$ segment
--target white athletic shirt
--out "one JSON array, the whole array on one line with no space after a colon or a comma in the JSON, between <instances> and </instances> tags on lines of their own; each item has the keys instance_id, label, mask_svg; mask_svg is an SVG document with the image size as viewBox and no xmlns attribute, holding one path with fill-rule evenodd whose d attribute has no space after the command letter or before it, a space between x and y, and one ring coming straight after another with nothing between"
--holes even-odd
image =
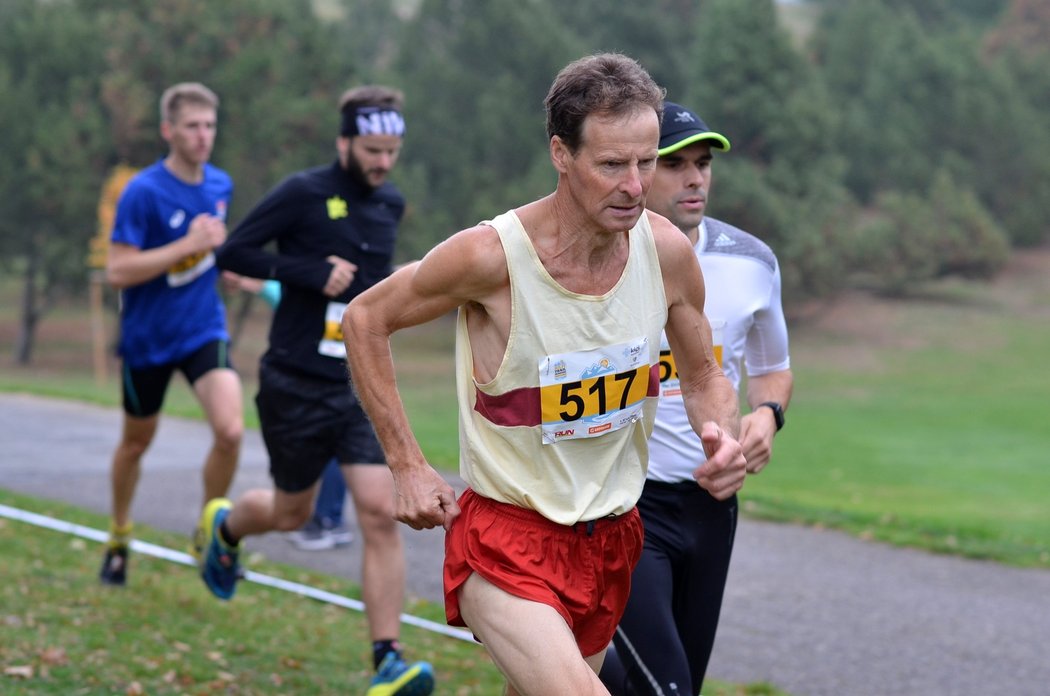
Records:
<instances>
[{"instance_id":1,"label":"white athletic shirt","mask_svg":"<svg viewBox=\"0 0 1050 696\"><path fill-rule=\"evenodd\" d=\"M698 241L694 248L704 275L706 290L705 312L713 327L723 321L721 348L723 370L738 391L744 368L749 377L789 369L788 333L781 303L781 277L776 257L767 245L752 235L726 223L707 217L701 222ZM706 458L699 438L690 425L676 380L669 367L667 338L663 335L661 350L661 394L654 431L650 441L650 458L647 479L665 482L693 481L692 473Z\"/></svg>"},{"instance_id":2,"label":"white athletic shirt","mask_svg":"<svg viewBox=\"0 0 1050 696\"><path fill-rule=\"evenodd\" d=\"M460 469L462 478L481 496L535 511L564 526L629 511L636 504L644 484L647 449L658 398L658 368L660 336L667 319L667 304L655 242L645 214L630 232L630 251L623 273L614 287L602 295L584 295L568 291L549 275L513 210L486 223L497 229L507 258L511 296L511 322L506 351L494 379L481 385L473 379L473 359L463 311L457 324L457 388L460 418Z\"/></svg>"}]
</instances>

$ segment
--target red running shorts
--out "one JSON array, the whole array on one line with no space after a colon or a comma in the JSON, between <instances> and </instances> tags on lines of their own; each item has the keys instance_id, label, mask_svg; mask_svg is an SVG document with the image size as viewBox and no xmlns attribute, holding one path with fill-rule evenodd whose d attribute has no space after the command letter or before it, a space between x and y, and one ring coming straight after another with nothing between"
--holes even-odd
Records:
<instances>
[{"instance_id":1,"label":"red running shorts","mask_svg":"<svg viewBox=\"0 0 1050 696\"><path fill-rule=\"evenodd\" d=\"M466 626L460 612L458 591L473 572L512 595L553 607L566 621L584 657L596 654L608 646L624 610L630 591L632 572L640 557L643 539L642 523L636 508L620 516L565 526L553 522L534 511L491 500L468 489L459 498L461 513L446 536L443 580L446 614L449 625Z\"/></svg>"}]
</instances>

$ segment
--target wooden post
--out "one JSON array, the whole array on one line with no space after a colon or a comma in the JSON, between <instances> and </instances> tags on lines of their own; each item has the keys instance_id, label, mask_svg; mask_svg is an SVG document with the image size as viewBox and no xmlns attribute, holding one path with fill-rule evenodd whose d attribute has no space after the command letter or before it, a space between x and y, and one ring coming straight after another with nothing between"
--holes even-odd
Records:
<instances>
[{"instance_id":1,"label":"wooden post","mask_svg":"<svg viewBox=\"0 0 1050 696\"><path fill-rule=\"evenodd\" d=\"M138 170L123 164L115 166L104 183L98 206L98 227L96 235L89 242L88 266L91 270L89 284L91 325L94 371L96 386L103 387L107 380L107 364L105 320L103 294L105 283L105 270L109 244L109 237L113 227L118 199L129 181Z\"/></svg>"}]
</instances>

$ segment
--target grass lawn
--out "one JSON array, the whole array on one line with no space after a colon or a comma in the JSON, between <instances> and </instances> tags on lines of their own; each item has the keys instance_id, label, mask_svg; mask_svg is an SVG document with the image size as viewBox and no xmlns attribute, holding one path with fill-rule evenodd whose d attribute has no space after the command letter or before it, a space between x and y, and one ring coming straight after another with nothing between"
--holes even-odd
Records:
<instances>
[{"instance_id":1,"label":"grass lawn","mask_svg":"<svg viewBox=\"0 0 1050 696\"><path fill-rule=\"evenodd\" d=\"M97 580L99 553L97 543L0 517L0 553L4 559L0 597L0 692L7 694L329 694L364 693L371 678L371 646L362 614L268 587L242 582L234 599L223 603L209 594L192 568L136 553L135 585L127 588L104 587ZM406 657L431 661L444 694L500 694L502 678L481 646L409 626L404 627L402 637L409 651ZM253 558L252 570L360 599L359 588L349 581ZM104 530L106 518L61 504L36 500L0 490L0 503ZM176 550L185 547L185 536L137 526L136 538ZM407 612L443 623L443 611L439 606L420 601L405 608Z\"/></svg>"},{"instance_id":2,"label":"grass lawn","mask_svg":"<svg viewBox=\"0 0 1050 696\"><path fill-rule=\"evenodd\" d=\"M839 527L869 538L1026 566L1050 567L1050 515L1046 515L1045 492L1050 489L1050 428L1047 423L1050 371L1042 368L1050 338L1050 256L1044 253L1013 263L1010 275L989 286L952 282L940 283L925 296L902 304L855 297L829 308L792 335L797 392L772 463L761 475L748 480L743 497L746 512L757 516Z\"/></svg>"},{"instance_id":3,"label":"grass lawn","mask_svg":"<svg viewBox=\"0 0 1050 696\"><path fill-rule=\"evenodd\" d=\"M136 553L134 585L127 588L103 587L97 581L99 546L96 542L0 517L0 676L0 693L66 696L72 694L311 694L363 694L371 677L371 649L364 618L360 613L269 587L242 582L233 601L221 602L208 593L192 568ZM424 659L434 664L438 694L501 694L504 682L482 646L405 624L402 635L408 660ZM360 588L347 580L255 558L250 559L251 570L360 600ZM0 503L102 530L108 521L102 516L59 503L14 494L0 489ZM741 685L709 682L704 692L718 696L784 696L766 684ZM135 538L175 550L185 547L185 536L137 525ZM443 607L419 600L406 607L407 613L443 624Z\"/></svg>"}]
</instances>

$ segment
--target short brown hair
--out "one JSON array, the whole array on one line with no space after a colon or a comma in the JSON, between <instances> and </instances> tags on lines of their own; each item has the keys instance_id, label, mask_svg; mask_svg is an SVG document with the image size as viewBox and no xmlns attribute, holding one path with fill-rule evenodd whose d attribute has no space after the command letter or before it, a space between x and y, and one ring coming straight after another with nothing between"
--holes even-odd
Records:
<instances>
[{"instance_id":1,"label":"short brown hair","mask_svg":"<svg viewBox=\"0 0 1050 696\"><path fill-rule=\"evenodd\" d=\"M641 105L651 106L661 120L665 92L639 63L626 55L615 53L601 53L581 58L564 67L555 78L544 101L548 138L559 137L573 153L581 144L583 123L586 117L593 114L621 115Z\"/></svg>"},{"instance_id":2,"label":"short brown hair","mask_svg":"<svg viewBox=\"0 0 1050 696\"><path fill-rule=\"evenodd\" d=\"M340 112L363 107L380 107L399 111L403 111L404 93L397 89L380 85L365 85L352 88L343 93L339 101L339 108Z\"/></svg>"},{"instance_id":3,"label":"short brown hair","mask_svg":"<svg viewBox=\"0 0 1050 696\"><path fill-rule=\"evenodd\" d=\"M160 99L160 117L162 122L174 123L182 107L187 104L209 107L217 110L219 106L219 99L215 93L203 84L195 82L185 82L176 84L165 90Z\"/></svg>"}]
</instances>

